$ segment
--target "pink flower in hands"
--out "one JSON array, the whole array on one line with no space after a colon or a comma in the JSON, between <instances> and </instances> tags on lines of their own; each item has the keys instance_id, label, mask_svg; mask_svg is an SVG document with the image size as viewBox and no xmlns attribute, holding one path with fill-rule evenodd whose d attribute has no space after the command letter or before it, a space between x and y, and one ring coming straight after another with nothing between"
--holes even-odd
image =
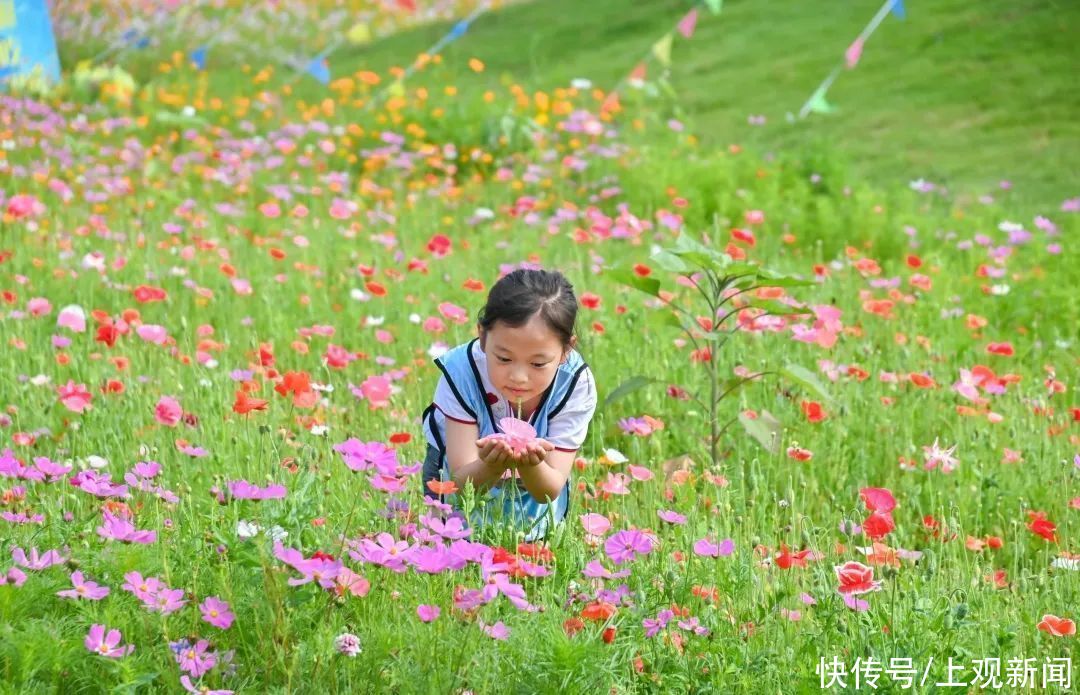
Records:
<instances>
[{"instance_id":1,"label":"pink flower in hands","mask_svg":"<svg viewBox=\"0 0 1080 695\"><path fill-rule=\"evenodd\" d=\"M502 432L491 435L491 438L501 439L506 442L515 457L519 457L528 449L529 445L537 441L537 432L528 422L512 417L501 418L498 424Z\"/></svg>"},{"instance_id":2,"label":"pink flower in hands","mask_svg":"<svg viewBox=\"0 0 1080 695\"><path fill-rule=\"evenodd\" d=\"M131 653L135 649L134 645L119 646L122 637L121 632L116 629L109 630L107 634L105 626L100 624L93 624L86 637L84 643L88 650L109 658L119 658Z\"/></svg>"}]
</instances>

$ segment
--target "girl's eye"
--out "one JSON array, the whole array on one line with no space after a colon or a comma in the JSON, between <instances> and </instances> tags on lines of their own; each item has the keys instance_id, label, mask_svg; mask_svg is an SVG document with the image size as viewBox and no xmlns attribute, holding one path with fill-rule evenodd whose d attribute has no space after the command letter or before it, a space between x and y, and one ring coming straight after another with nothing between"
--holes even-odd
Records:
<instances>
[{"instance_id":1,"label":"girl's eye","mask_svg":"<svg viewBox=\"0 0 1080 695\"><path fill-rule=\"evenodd\" d=\"M511 360L508 358L497 356L497 360L501 363L509 363Z\"/></svg>"},{"instance_id":2,"label":"girl's eye","mask_svg":"<svg viewBox=\"0 0 1080 695\"><path fill-rule=\"evenodd\" d=\"M531 365L535 368L542 368L546 366L546 363L534 363Z\"/></svg>"}]
</instances>

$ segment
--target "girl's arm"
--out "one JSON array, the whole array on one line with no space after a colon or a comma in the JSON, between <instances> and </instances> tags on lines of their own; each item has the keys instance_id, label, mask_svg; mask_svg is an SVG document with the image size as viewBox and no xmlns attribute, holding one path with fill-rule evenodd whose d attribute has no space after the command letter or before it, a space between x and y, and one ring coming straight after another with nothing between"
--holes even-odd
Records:
<instances>
[{"instance_id":1,"label":"girl's arm","mask_svg":"<svg viewBox=\"0 0 1080 695\"><path fill-rule=\"evenodd\" d=\"M478 426L474 423L463 423L447 418L445 426L447 457L452 479L462 489L470 481L477 490L485 490L498 480L511 464L512 460L507 449L498 441L487 442L481 448L477 448Z\"/></svg>"}]
</instances>

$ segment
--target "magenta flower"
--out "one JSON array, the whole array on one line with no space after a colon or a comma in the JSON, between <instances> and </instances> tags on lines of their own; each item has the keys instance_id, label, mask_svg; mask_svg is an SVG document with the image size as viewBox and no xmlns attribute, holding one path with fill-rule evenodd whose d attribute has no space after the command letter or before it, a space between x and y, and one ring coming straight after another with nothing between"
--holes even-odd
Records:
<instances>
[{"instance_id":1,"label":"magenta flower","mask_svg":"<svg viewBox=\"0 0 1080 695\"><path fill-rule=\"evenodd\" d=\"M513 583L506 574L498 573L489 575L482 591L486 603L492 601L500 594L504 595L516 608L529 612L536 612L538 608L529 603L523 586Z\"/></svg>"},{"instance_id":2,"label":"magenta flower","mask_svg":"<svg viewBox=\"0 0 1080 695\"><path fill-rule=\"evenodd\" d=\"M176 660L182 670L196 677L200 677L214 667L217 663L216 653L208 650L209 644L207 640L198 640L195 645L187 644L178 649L175 655Z\"/></svg>"},{"instance_id":3,"label":"magenta flower","mask_svg":"<svg viewBox=\"0 0 1080 695\"><path fill-rule=\"evenodd\" d=\"M462 519L456 516L444 521L435 517L425 516L420 519L437 535L447 540L456 540L468 537L472 533L471 529L466 528Z\"/></svg>"},{"instance_id":4,"label":"magenta flower","mask_svg":"<svg viewBox=\"0 0 1080 695\"><path fill-rule=\"evenodd\" d=\"M215 690L204 687L197 687L193 685L189 676L185 674L181 676L180 681L182 686L189 692L198 695L234 695L234 691L230 690Z\"/></svg>"},{"instance_id":5,"label":"magenta flower","mask_svg":"<svg viewBox=\"0 0 1080 695\"><path fill-rule=\"evenodd\" d=\"M482 591L478 589L465 589L462 587L456 587L454 593L454 604L456 609L466 613L475 609L485 604L486 602Z\"/></svg>"},{"instance_id":6,"label":"magenta flower","mask_svg":"<svg viewBox=\"0 0 1080 695\"><path fill-rule=\"evenodd\" d=\"M346 466L355 471L363 471L373 467L380 471L395 471L397 466L397 452L381 442L364 443L354 438L350 438L344 442L334 446L334 450L342 454L343 460Z\"/></svg>"},{"instance_id":7,"label":"magenta flower","mask_svg":"<svg viewBox=\"0 0 1080 695\"><path fill-rule=\"evenodd\" d=\"M52 461L46 457L35 457L33 460L35 468L48 478L48 482L52 482L58 480L71 471L73 467L72 465L65 466Z\"/></svg>"},{"instance_id":8,"label":"magenta flower","mask_svg":"<svg viewBox=\"0 0 1080 695\"><path fill-rule=\"evenodd\" d=\"M154 415L157 422L168 427L175 427L181 420L183 413L182 408L177 400L170 396L162 396L155 407L155 411Z\"/></svg>"},{"instance_id":9,"label":"magenta flower","mask_svg":"<svg viewBox=\"0 0 1080 695\"><path fill-rule=\"evenodd\" d=\"M406 489L409 480L406 476L398 477L379 474L375 474L368 479L371 486L378 490L389 493L393 493L400 492Z\"/></svg>"},{"instance_id":10,"label":"magenta flower","mask_svg":"<svg viewBox=\"0 0 1080 695\"><path fill-rule=\"evenodd\" d=\"M649 638L653 637L659 633L675 616L674 612L669 609L665 609L659 613L655 619L643 619L643 625L645 632L645 636Z\"/></svg>"},{"instance_id":11,"label":"magenta flower","mask_svg":"<svg viewBox=\"0 0 1080 695\"><path fill-rule=\"evenodd\" d=\"M630 575L630 570L627 569L614 572L605 568L598 560L593 560L588 563L583 570L583 575L590 578L596 578L611 579L624 578Z\"/></svg>"},{"instance_id":12,"label":"magenta flower","mask_svg":"<svg viewBox=\"0 0 1080 695\"><path fill-rule=\"evenodd\" d=\"M88 650L109 658L119 658L131 653L135 649L134 645L119 646L122 636L120 631L116 629L110 629L106 635L106 626L99 624L93 624L86 637L84 643Z\"/></svg>"},{"instance_id":13,"label":"magenta flower","mask_svg":"<svg viewBox=\"0 0 1080 695\"><path fill-rule=\"evenodd\" d=\"M693 552L697 555L705 557L718 557L731 555L734 550L734 543L732 539L725 539L718 544L713 542L708 537L695 542L693 548Z\"/></svg>"},{"instance_id":14,"label":"magenta flower","mask_svg":"<svg viewBox=\"0 0 1080 695\"><path fill-rule=\"evenodd\" d=\"M80 414L92 407L91 402L93 397L84 384L75 384L73 380L69 380L66 385L58 387L57 390L60 402L70 411Z\"/></svg>"},{"instance_id":15,"label":"magenta flower","mask_svg":"<svg viewBox=\"0 0 1080 695\"><path fill-rule=\"evenodd\" d=\"M124 578L126 581L121 588L131 593L144 602L149 604L154 605L154 598L163 585L156 577L143 578L141 574L133 571L125 574Z\"/></svg>"},{"instance_id":16,"label":"magenta flower","mask_svg":"<svg viewBox=\"0 0 1080 695\"><path fill-rule=\"evenodd\" d=\"M693 632L701 637L709 633L709 629L701 625L698 618L696 617L691 617L687 620L681 620L676 623L679 628L689 632Z\"/></svg>"},{"instance_id":17,"label":"magenta flower","mask_svg":"<svg viewBox=\"0 0 1080 695\"><path fill-rule=\"evenodd\" d=\"M389 533L381 533L376 536L376 541L365 539L359 541L359 552L350 549L349 553L353 560L372 564L381 565L400 573L405 571L405 562L412 551L408 542L404 541L396 541Z\"/></svg>"},{"instance_id":18,"label":"magenta flower","mask_svg":"<svg viewBox=\"0 0 1080 695\"><path fill-rule=\"evenodd\" d=\"M16 587L22 586L25 582L27 578L26 574L16 567L11 567L4 573L0 573L0 586L10 584Z\"/></svg>"},{"instance_id":19,"label":"magenta flower","mask_svg":"<svg viewBox=\"0 0 1080 695\"><path fill-rule=\"evenodd\" d=\"M653 539L648 535L637 529L618 531L605 541L604 550L611 561L618 565L634 560L639 555L646 555L653 551L654 544Z\"/></svg>"},{"instance_id":20,"label":"magenta flower","mask_svg":"<svg viewBox=\"0 0 1080 695\"><path fill-rule=\"evenodd\" d=\"M73 585L72 589L57 592L58 596L65 598L77 599L98 600L102 599L110 593L110 589L106 586L100 585L92 581L85 580L81 571L76 571L71 574L71 580Z\"/></svg>"},{"instance_id":21,"label":"magenta flower","mask_svg":"<svg viewBox=\"0 0 1080 695\"><path fill-rule=\"evenodd\" d=\"M343 566L335 579L335 592L337 596L343 596L347 594L358 597L366 596L370 589L370 582L364 577Z\"/></svg>"},{"instance_id":22,"label":"magenta flower","mask_svg":"<svg viewBox=\"0 0 1080 695\"><path fill-rule=\"evenodd\" d=\"M29 559L23 549L19 547L12 548L12 557L16 564L27 569L38 571L45 569L53 565L65 563L65 559L55 550L49 550L40 556L37 547L31 548Z\"/></svg>"},{"instance_id":23,"label":"magenta flower","mask_svg":"<svg viewBox=\"0 0 1080 695\"><path fill-rule=\"evenodd\" d=\"M497 640L503 641L507 640L510 634L510 630L501 620L492 625L488 625L481 622L482 629L490 637Z\"/></svg>"},{"instance_id":24,"label":"magenta flower","mask_svg":"<svg viewBox=\"0 0 1080 695\"><path fill-rule=\"evenodd\" d=\"M206 599L199 606L204 621L214 626L224 630L229 629L235 619L235 615L231 612L229 604L214 595Z\"/></svg>"},{"instance_id":25,"label":"magenta flower","mask_svg":"<svg viewBox=\"0 0 1080 695\"><path fill-rule=\"evenodd\" d=\"M286 497L287 491L286 487L282 485L270 485L265 488L261 488L245 480L229 481L228 487L230 495L233 499L247 499L260 501L270 499L282 499Z\"/></svg>"},{"instance_id":26,"label":"magenta flower","mask_svg":"<svg viewBox=\"0 0 1080 695\"><path fill-rule=\"evenodd\" d=\"M426 605L422 604L417 607L417 613L422 622L429 623L434 621L440 616L441 612L440 607L433 605Z\"/></svg>"},{"instance_id":27,"label":"magenta flower","mask_svg":"<svg viewBox=\"0 0 1080 695\"><path fill-rule=\"evenodd\" d=\"M340 572L342 565L341 561L324 558L310 558L293 566L303 575L300 579L294 578L288 579L288 585L295 586L315 582L325 589L334 588L336 578Z\"/></svg>"},{"instance_id":28,"label":"magenta flower","mask_svg":"<svg viewBox=\"0 0 1080 695\"><path fill-rule=\"evenodd\" d=\"M432 574L437 574L447 570L459 570L465 567L467 561L449 548L440 544L432 546L416 546L409 552L408 563L412 565L417 572Z\"/></svg>"},{"instance_id":29,"label":"magenta flower","mask_svg":"<svg viewBox=\"0 0 1080 695\"><path fill-rule=\"evenodd\" d=\"M98 534L104 538L117 540L130 543L150 544L156 542L157 532L153 530L138 530L130 521L116 516L107 511L103 513L104 523L96 529Z\"/></svg>"},{"instance_id":30,"label":"magenta flower","mask_svg":"<svg viewBox=\"0 0 1080 695\"><path fill-rule=\"evenodd\" d=\"M162 588L152 596L152 602L144 602L152 611L159 612L163 615L168 615L182 608L186 603L183 589L174 589Z\"/></svg>"},{"instance_id":31,"label":"magenta flower","mask_svg":"<svg viewBox=\"0 0 1080 695\"><path fill-rule=\"evenodd\" d=\"M658 513L659 518L665 522L677 525L684 525L687 521L687 517L672 510L659 510Z\"/></svg>"}]
</instances>

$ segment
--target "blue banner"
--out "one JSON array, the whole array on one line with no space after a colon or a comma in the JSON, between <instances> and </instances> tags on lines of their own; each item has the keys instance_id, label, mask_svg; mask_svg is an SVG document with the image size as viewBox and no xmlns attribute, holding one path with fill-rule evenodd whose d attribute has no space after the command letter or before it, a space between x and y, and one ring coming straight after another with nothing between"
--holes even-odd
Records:
<instances>
[{"instance_id":1,"label":"blue banner","mask_svg":"<svg viewBox=\"0 0 1080 695\"><path fill-rule=\"evenodd\" d=\"M0 84L15 78L39 79L49 83L57 81L60 76L60 68L56 45L46 0L0 0Z\"/></svg>"}]
</instances>

